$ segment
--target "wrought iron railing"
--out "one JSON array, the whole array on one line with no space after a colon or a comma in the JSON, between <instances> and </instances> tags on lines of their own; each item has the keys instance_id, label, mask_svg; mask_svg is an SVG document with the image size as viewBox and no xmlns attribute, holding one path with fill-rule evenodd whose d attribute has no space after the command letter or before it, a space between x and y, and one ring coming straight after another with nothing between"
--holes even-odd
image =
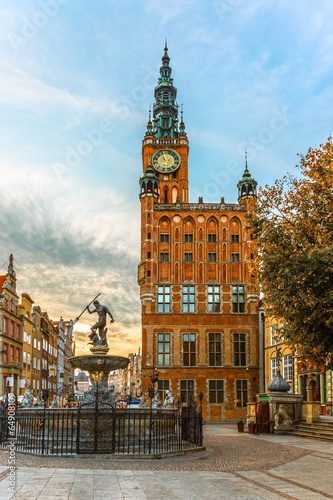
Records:
<instances>
[{"instance_id":1,"label":"wrought iron railing","mask_svg":"<svg viewBox=\"0 0 333 500\"><path fill-rule=\"evenodd\" d=\"M143 455L167 453L202 447L202 417L200 412L187 412L175 410L143 409L134 409L81 407L82 408L34 410L36 409L17 410L15 417L15 431L13 436L13 427L9 433L8 418L5 414L0 417L0 446L4 448L10 443L15 442L15 447L17 451L48 455L101 454Z\"/></svg>"}]
</instances>

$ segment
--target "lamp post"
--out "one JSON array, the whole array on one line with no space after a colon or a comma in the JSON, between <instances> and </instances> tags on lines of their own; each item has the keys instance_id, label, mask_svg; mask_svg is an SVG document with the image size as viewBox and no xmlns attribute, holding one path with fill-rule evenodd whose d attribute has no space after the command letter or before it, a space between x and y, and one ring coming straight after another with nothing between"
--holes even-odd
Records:
<instances>
[{"instance_id":1,"label":"lamp post","mask_svg":"<svg viewBox=\"0 0 333 500\"><path fill-rule=\"evenodd\" d=\"M151 385L148 389L148 395L150 399L150 415L149 438L149 454L151 453L152 435L152 431L154 423L152 412L152 402L155 395L155 384L158 380L159 374L155 365L154 355L151 351L147 351L146 356L146 364L149 368L151 365L152 371L148 373L151 380ZM152 360L152 365L151 363Z\"/></svg>"}]
</instances>

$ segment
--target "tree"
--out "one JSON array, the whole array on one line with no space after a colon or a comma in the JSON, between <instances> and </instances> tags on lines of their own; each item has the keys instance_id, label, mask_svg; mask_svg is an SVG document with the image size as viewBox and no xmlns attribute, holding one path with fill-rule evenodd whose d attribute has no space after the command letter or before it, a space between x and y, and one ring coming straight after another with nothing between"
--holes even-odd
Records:
<instances>
[{"instance_id":1,"label":"tree","mask_svg":"<svg viewBox=\"0 0 333 500\"><path fill-rule=\"evenodd\" d=\"M332 363L333 341L333 143L331 137L325 144L321 144L318 149L310 149L305 156L300 155L300 164L295 167L300 169L299 177L288 174L281 180L277 180L272 187L266 186L259 190L258 198L253 202L253 211L248 213L248 221L257 249L255 263L268 313L284 323L282 335L297 348L298 353L317 366Z\"/></svg>"}]
</instances>

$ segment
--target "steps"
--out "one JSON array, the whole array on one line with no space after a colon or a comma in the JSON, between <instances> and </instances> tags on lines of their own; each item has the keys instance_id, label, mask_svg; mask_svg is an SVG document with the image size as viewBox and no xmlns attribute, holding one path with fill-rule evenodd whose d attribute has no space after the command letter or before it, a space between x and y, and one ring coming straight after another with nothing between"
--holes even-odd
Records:
<instances>
[{"instance_id":1,"label":"steps","mask_svg":"<svg viewBox=\"0 0 333 500\"><path fill-rule=\"evenodd\" d=\"M296 425L294 430L288 432L288 434L295 436L312 439L318 439L333 442L333 422L321 421L317 421L313 423L307 423L302 421Z\"/></svg>"}]
</instances>

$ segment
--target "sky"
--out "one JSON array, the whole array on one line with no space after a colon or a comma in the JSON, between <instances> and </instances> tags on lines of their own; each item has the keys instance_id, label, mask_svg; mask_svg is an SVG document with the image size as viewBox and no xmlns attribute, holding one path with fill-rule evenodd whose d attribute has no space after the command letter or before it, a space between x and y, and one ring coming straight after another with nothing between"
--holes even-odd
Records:
<instances>
[{"instance_id":1,"label":"sky","mask_svg":"<svg viewBox=\"0 0 333 500\"><path fill-rule=\"evenodd\" d=\"M228 203L237 203L237 183L244 171L244 152L247 148L249 170L260 185L272 184L288 172L297 174L298 155L326 141L333 129L333 3L329 0L171 0L167 2L124 0L29 0L2 0L0 7L0 176L0 272L6 274L8 257L13 252L18 293L25 292L54 320L75 318L97 294L101 293L100 301L112 311L116 322L109 328L110 354L124 355L137 351L141 343L141 319L137 268L140 258L140 227L139 178L142 174L141 149L154 88L157 82L166 37L179 106L183 104L185 125L190 144L189 168L190 202L203 195L205 202L218 202L223 195ZM86 312L75 326L77 353L86 353L87 334L92 318Z\"/></svg>"}]
</instances>

